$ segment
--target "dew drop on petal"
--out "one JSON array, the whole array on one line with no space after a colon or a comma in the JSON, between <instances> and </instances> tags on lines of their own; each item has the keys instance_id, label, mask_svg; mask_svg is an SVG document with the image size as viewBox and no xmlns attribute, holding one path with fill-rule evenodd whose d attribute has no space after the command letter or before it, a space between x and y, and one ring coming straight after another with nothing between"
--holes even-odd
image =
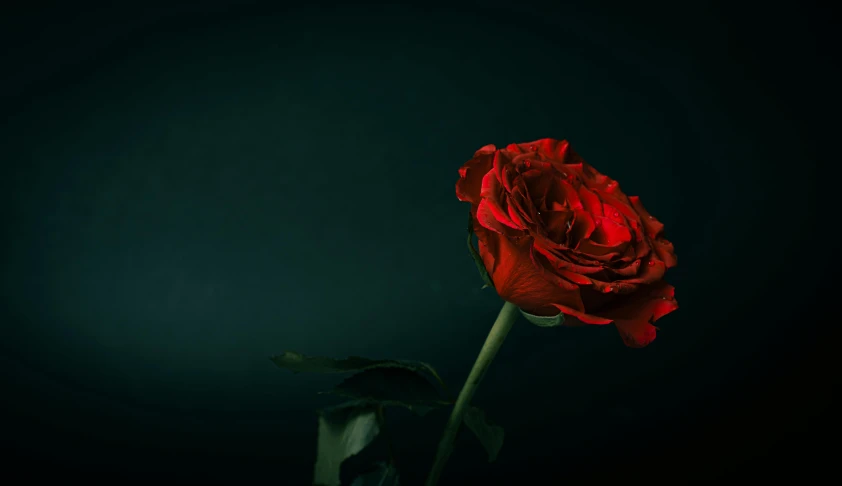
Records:
<instances>
[{"instance_id":1,"label":"dew drop on petal","mask_svg":"<svg viewBox=\"0 0 842 486\"><path fill-rule=\"evenodd\" d=\"M650 260L648 263L649 266L653 266L655 265L655 261L654 260Z\"/></svg>"},{"instance_id":2,"label":"dew drop on petal","mask_svg":"<svg viewBox=\"0 0 842 486\"><path fill-rule=\"evenodd\" d=\"M619 217L619 212L615 211L613 214L613 215L615 218Z\"/></svg>"},{"instance_id":3,"label":"dew drop on petal","mask_svg":"<svg viewBox=\"0 0 842 486\"><path fill-rule=\"evenodd\" d=\"M608 286L604 288L604 292L607 293L612 292L614 287Z\"/></svg>"},{"instance_id":4,"label":"dew drop on petal","mask_svg":"<svg viewBox=\"0 0 842 486\"><path fill-rule=\"evenodd\" d=\"M529 149L531 150L529 151L536 151L537 149L538 148L534 145L530 145Z\"/></svg>"}]
</instances>

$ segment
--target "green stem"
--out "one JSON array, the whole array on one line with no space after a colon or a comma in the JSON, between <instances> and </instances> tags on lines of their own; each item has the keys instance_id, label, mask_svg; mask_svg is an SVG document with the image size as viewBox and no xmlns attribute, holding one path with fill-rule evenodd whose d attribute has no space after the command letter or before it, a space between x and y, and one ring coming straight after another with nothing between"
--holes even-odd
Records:
<instances>
[{"instance_id":1,"label":"green stem","mask_svg":"<svg viewBox=\"0 0 842 486\"><path fill-rule=\"evenodd\" d=\"M493 325L464 385L459 394L439 444L434 463L426 482L426 486L435 486L452 451L454 442L466 411L478 386L517 318L519 314L517 306L506 301Z\"/></svg>"}]
</instances>

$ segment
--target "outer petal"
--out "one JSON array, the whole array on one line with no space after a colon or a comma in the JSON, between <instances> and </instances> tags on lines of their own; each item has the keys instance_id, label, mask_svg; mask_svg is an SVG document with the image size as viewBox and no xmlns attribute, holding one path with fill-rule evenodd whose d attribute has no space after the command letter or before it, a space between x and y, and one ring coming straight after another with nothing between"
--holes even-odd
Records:
<instances>
[{"instance_id":1,"label":"outer petal","mask_svg":"<svg viewBox=\"0 0 842 486\"><path fill-rule=\"evenodd\" d=\"M654 251L657 255L665 264L667 268L671 268L677 265L677 257L674 252L674 248L672 243L662 238L658 238L652 242Z\"/></svg>"},{"instance_id":2,"label":"outer petal","mask_svg":"<svg viewBox=\"0 0 842 486\"><path fill-rule=\"evenodd\" d=\"M483 227L500 234L506 234L505 225L498 220L492 207L492 204L489 199L483 198L478 205L476 215L475 214L476 219Z\"/></svg>"},{"instance_id":3,"label":"outer petal","mask_svg":"<svg viewBox=\"0 0 842 486\"><path fill-rule=\"evenodd\" d=\"M664 225L648 212L643 205L638 196L631 196L629 199L633 207L638 214L649 237L654 239L659 236L663 231Z\"/></svg>"},{"instance_id":4,"label":"outer petal","mask_svg":"<svg viewBox=\"0 0 842 486\"><path fill-rule=\"evenodd\" d=\"M482 147L475 152L474 156L476 157L481 154L489 154L495 152L497 149L495 145L493 144L489 144Z\"/></svg>"},{"instance_id":5,"label":"outer petal","mask_svg":"<svg viewBox=\"0 0 842 486\"><path fill-rule=\"evenodd\" d=\"M494 152L483 151L485 148L494 146L487 146L476 153L474 157L463 165L459 170L460 178L456 184L456 192L458 200L479 204L483 177L492 169Z\"/></svg>"},{"instance_id":6,"label":"outer petal","mask_svg":"<svg viewBox=\"0 0 842 486\"><path fill-rule=\"evenodd\" d=\"M568 305L571 309L582 308L578 287L569 283L563 289L559 282L555 282L548 278L550 274L534 262L531 255L533 239L531 237L509 238L492 231L485 230L478 234L479 243L479 252L495 286L496 291L504 300L514 303L525 311L535 315L554 315L559 313L552 308L554 304Z\"/></svg>"},{"instance_id":7,"label":"outer petal","mask_svg":"<svg viewBox=\"0 0 842 486\"><path fill-rule=\"evenodd\" d=\"M661 281L636 293L621 301L620 305L608 311L598 313L602 316L613 319L617 328L626 344L631 347L643 347L649 344L655 337L655 328L652 324L663 316L677 309L678 304L674 297L674 287Z\"/></svg>"},{"instance_id":8,"label":"outer petal","mask_svg":"<svg viewBox=\"0 0 842 486\"><path fill-rule=\"evenodd\" d=\"M616 321L615 324L623 341L628 347L637 348L641 348L646 346L652 342L656 337L657 328L643 319L623 321Z\"/></svg>"},{"instance_id":9,"label":"outer petal","mask_svg":"<svg viewBox=\"0 0 842 486\"><path fill-rule=\"evenodd\" d=\"M609 324L613 321L610 319L592 315L563 305L555 304L553 305L566 315L572 316L576 318L581 322L587 324L600 325Z\"/></svg>"},{"instance_id":10,"label":"outer petal","mask_svg":"<svg viewBox=\"0 0 842 486\"><path fill-rule=\"evenodd\" d=\"M549 138L545 138L526 143L510 144L505 149L511 151L518 153L523 153L536 152L542 158L553 161L557 165L574 163L578 163L580 160L579 156L572 150L568 141Z\"/></svg>"}]
</instances>

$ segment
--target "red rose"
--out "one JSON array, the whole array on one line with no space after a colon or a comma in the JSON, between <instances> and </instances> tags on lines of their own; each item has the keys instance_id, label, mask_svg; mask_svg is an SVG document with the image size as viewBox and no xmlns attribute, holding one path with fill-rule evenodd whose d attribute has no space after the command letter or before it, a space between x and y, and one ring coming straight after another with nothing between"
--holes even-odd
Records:
<instances>
[{"instance_id":1,"label":"red rose","mask_svg":"<svg viewBox=\"0 0 842 486\"><path fill-rule=\"evenodd\" d=\"M675 266L677 261L672 244L663 238L663 225L645 210L638 197L628 197L621 191L617 182L598 172L579 157L564 140L544 139L530 143L512 144L499 151L494 145L483 146L459 171L461 177L455 186L458 199L471 203L474 230L479 240L479 254L499 295L528 313L540 316L566 315L565 325L600 324L614 323L627 346L644 347L655 338L656 328L651 324L677 308L673 287L662 280L666 269Z\"/></svg>"}]
</instances>

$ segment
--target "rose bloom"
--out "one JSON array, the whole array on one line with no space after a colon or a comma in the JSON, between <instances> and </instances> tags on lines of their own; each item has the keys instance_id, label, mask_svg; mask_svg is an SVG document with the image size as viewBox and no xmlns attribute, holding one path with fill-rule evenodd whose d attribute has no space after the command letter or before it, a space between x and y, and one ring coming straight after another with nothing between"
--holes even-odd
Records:
<instances>
[{"instance_id":1,"label":"rose bloom","mask_svg":"<svg viewBox=\"0 0 842 486\"><path fill-rule=\"evenodd\" d=\"M479 241L479 253L499 296L530 314L547 317L565 313L565 325L572 326L587 324L601 325L614 323L627 346L644 347L655 338L656 328L653 323L678 307L672 286L663 281L665 270L677 264L672 243L663 238L663 225L646 211L638 197L624 195L617 182L598 172L571 149L567 141L543 139L531 143L513 144L499 150L493 145L482 147L459 171L456 193L460 200L470 202L474 229Z\"/></svg>"}]
</instances>

